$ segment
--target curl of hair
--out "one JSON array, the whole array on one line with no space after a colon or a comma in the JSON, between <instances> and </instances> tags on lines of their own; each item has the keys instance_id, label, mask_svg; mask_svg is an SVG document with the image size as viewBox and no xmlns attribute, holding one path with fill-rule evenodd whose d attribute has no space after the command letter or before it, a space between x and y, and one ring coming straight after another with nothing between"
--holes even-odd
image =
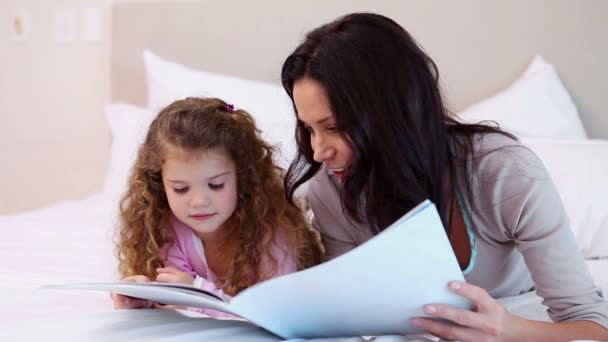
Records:
<instances>
[{"instance_id":1,"label":"curl of hair","mask_svg":"<svg viewBox=\"0 0 608 342\"><path fill-rule=\"evenodd\" d=\"M237 208L222 228L226 231L224 244L231 246L232 255L227 255L232 261L224 278L226 285L224 292L235 294L257 282L267 279L273 275L279 265L271 251L274 244L283 243L298 260L298 267L302 269L318 263L320 259L320 250L301 210L285 198L280 171L272 160L276 149L263 140L252 116L243 110L232 110L223 100L212 98L189 98L172 103L162 110L151 124L145 141L140 148L129 182L129 186L120 203L120 223L117 247L120 275L125 276L143 274L153 279L157 276L155 268L165 264L160 250L166 245L173 243L175 237L170 223L171 213L162 182L162 165L167 155L169 146L191 153L196 153L211 149L220 148L227 152L235 163L237 172ZM262 269L261 264L270 264L269 268Z\"/></svg>"}]
</instances>

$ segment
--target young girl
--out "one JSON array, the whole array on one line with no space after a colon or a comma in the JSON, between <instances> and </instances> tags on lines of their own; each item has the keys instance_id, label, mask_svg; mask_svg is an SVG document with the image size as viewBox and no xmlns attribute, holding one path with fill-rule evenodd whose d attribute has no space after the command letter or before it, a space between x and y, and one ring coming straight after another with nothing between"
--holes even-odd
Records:
<instances>
[{"instance_id":1,"label":"young girl","mask_svg":"<svg viewBox=\"0 0 608 342\"><path fill-rule=\"evenodd\" d=\"M121 222L117 247L120 274L127 281L151 281L182 283L197 286L221 296L233 296L255 283L311 266L319 261L320 255L312 231L308 229L303 213L285 199L279 171L272 162L273 148L263 141L253 119L249 114L218 99L187 98L173 103L161 111L151 125L144 143L140 148L129 183L129 189L121 200L120 211ZM113 294L115 308L135 308L156 306L150 302ZM206 315L220 316L224 314L211 310L202 310Z\"/></svg>"},{"instance_id":2,"label":"young girl","mask_svg":"<svg viewBox=\"0 0 608 342\"><path fill-rule=\"evenodd\" d=\"M573 237L558 193L541 161L511 135L493 126L463 124L451 115L444 105L436 66L405 30L391 19L371 13L354 13L312 30L283 64L282 84L294 103L298 121L296 134L299 154L286 175L286 193L291 196L298 186L309 180L309 201L315 216L313 224L320 232L326 252L324 259L331 259L369 240L423 200L430 198L439 210L454 252L462 268L466 282L451 282L448 288L473 302L474 310L464 310L430 302L424 308L426 315L439 319L415 318L412 323L433 334L448 340L471 341L568 341L578 339L608 340L608 306L595 286ZM533 290L542 297L554 323L529 320L510 313L496 298L520 295ZM377 279L380 292L383 280Z\"/></svg>"}]
</instances>

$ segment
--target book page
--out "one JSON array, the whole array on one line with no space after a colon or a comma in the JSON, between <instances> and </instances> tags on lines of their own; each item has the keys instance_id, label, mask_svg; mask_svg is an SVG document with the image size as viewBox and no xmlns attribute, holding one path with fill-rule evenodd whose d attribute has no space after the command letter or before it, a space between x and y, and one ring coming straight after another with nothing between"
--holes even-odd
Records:
<instances>
[{"instance_id":1,"label":"book page","mask_svg":"<svg viewBox=\"0 0 608 342\"><path fill-rule=\"evenodd\" d=\"M83 290L103 291L111 293L116 293L124 295L153 301L162 304L180 305L190 307L207 308L230 313L233 313L226 303L216 295L198 288L182 284L173 284L152 282L148 283L140 283L118 282L116 283L87 283L77 284L51 285L42 287L48 289L59 289L68 290L72 289Z\"/></svg>"},{"instance_id":2,"label":"book page","mask_svg":"<svg viewBox=\"0 0 608 342\"><path fill-rule=\"evenodd\" d=\"M284 338L303 338L398 334L413 334L423 332L409 322L413 316L427 316L423 311L423 305L430 303L442 303L458 307L469 308L470 304L467 300L452 293L447 286L449 281L464 279L435 207L427 200L406 217L397 221L374 238L335 259L315 267L258 284L245 290L232 299L229 305L236 313Z\"/></svg>"}]
</instances>

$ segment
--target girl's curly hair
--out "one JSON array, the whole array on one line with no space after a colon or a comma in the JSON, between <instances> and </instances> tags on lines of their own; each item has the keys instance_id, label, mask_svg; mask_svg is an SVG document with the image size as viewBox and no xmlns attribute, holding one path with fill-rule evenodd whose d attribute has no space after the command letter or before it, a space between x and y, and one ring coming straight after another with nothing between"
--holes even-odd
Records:
<instances>
[{"instance_id":1,"label":"girl's curly hair","mask_svg":"<svg viewBox=\"0 0 608 342\"><path fill-rule=\"evenodd\" d=\"M175 238L170 221L171 213L162 181L161 167L166 157L168 147L176 147L186 151L198 152L213 148L224 148L236 163L238 197L236 210L223 227L228 232L226 240L237 244L230 267L226 275L226 293L235 294L257 282L270 278L279 266L277 261L271 254L271 248L278 237L286 243L292 254L296 255L299 270L319 263L321 252L316 239L301 210L286 199L282 184L282 170L275 166L273 160L274 148L262 139L252 116L243 110L234 110L232 106L217 98L188 98L173 103L162 110L151 124L144 142L140 148L129 179L128 189L120 201L120 220L116 252L121 276L144 275L152 279L157 278L156 268L164 265L161 249L164 245L173 243ZM270 269L260 267L262 260L269 260Z\"/></svg>"}]
</instances>

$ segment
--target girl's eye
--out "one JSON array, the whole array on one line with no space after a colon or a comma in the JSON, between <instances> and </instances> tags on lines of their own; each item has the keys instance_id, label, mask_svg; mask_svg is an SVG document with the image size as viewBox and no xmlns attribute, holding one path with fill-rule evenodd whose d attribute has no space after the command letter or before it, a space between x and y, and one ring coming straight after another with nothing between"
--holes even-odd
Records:
<instances>
[{"instance_id":1,"label":"girl's eye","mask_svg":"<svg viewBox=\"0 0 608 342\"><path fill-rule=\"evenodd\" d=\"M187 192L189 188L187 187L183 188L181 188L175 189L177 188L172 189L175 190L173 191L179 194L182 194Z\"/></svg>"},{"instance_id":2,"label":"girl's eye","mask_svg":"<svg viewBox=\"0 0 608 342\"><path fill-rule=\"evenodd\" d=\"M329 131L333 132L337 130L336 126L330 126L325 129L328 131Z\"/></svg>"},{"instance_id":3,"label":"girl's eye","mask_svg":"<svg viewBox=\"0 0 608 342\"><path fill-rule=\"evenodd\" d=\"M224 187L224 183L219 184L215 184L209 183L209 188L213 190L219 190L223 188Z\"/></svg>"}]
</instances>

